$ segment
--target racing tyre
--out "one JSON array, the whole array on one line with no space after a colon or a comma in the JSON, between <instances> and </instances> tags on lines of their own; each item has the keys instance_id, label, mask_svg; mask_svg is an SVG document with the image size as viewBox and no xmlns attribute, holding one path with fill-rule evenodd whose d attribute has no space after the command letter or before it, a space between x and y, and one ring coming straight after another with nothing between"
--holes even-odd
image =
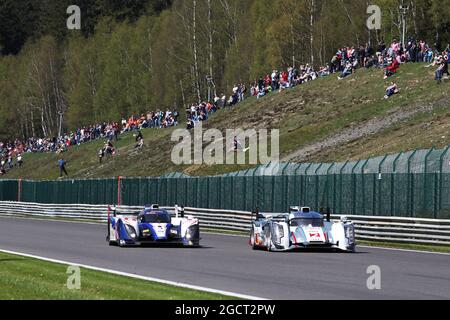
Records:
<instances>
[{"instance_id":1,"label":"racing tyre","mask_svg":"<svg viewBox=\"0 0 450 320\"><path fill-rule=\"evenodd\" d=\"M250 237L250 244L253 250L257 250L256 242L255 242L256 240L254 232L254 228L252 226Z\"/></svg>"},{"instance_id":2,"label":"racing tyre","mask_svg":"<svg viewBox=\"0 0 450 320\"><path fill-rule=\"evenodd\" d=\"M267 246L267 251L270 252L272 251L272 240L271 227L269 227L269 230L267 236L266 234L267 243L268 241Z\"/></svg>"},{"instance_id":3,"label":"racing tyre","mask_svg":"<svg viewBox=\"0 0 450 320\"><path fill-rule=\"evenodd\" d=\"M120 228L121 228L119 224L118 226L118 232L117 230L118 237L117 242L116 240L118 246L121 248L125 247L125 243L126 245L125 241L120 239L120 230L121 232Z\"/></svg>"}]
</instances>

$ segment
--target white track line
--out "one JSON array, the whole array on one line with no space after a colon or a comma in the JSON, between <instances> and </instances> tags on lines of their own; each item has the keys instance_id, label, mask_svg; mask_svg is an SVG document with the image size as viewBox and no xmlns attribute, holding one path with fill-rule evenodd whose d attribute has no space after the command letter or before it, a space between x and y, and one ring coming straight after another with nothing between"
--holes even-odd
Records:
<instances>
[{"instance_id":1,"label":"white track line","mask_svg":"<svg viewBox=\"0 0 450 320\"><path fill-rule=\"evenodd\" d=\"M431 254L440 255L450 255L450 253L416 250L411 249L391 248L387 247L367 246L359 245L356 247L363 248L382 250L395 251L413 253ZM53 222L74 223L82 224L99 225L103 224L99 222L75 221L62 220L52 219L26 217L2 216L0 217L1 218L19 219L26 220L49 221ZM209 232L205 231L201 233L213 235L232 237L244 238L248 238L248 236L242 235L230 234L214 232Z\"/></svg>"},{"instance_id":2,"label":"white track line","mask_svg":"<svg viewBox=\"0 0 450 320\"><path fill-rule=\"evenodd\" d=\"M59 260L18 252L0 249L0 253L1 252L8 254L17 255L49 262L71 266L76 266L87 269L126 277L158 283L168 285L194 290L217 294L248 300L266 300L268 299L243 294L209 288L177 282L160 279L132 274L109 269L92 266L71 262Z\"/></svg>"}]
</instances>

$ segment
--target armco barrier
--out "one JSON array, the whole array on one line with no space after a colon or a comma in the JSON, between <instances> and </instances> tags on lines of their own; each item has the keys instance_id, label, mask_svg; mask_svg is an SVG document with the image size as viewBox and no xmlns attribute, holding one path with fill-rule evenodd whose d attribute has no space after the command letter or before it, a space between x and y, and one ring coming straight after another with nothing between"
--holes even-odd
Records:
<instances>
[{"instance_id":1,"label":"armco barrier","mask_svg":"<svg viewBox=\"0 0 450 320\"><path fill-rule=\"evenodd\" d=\"M351 216L347 217L355 223L357 239L362 240L370 240L392 242L399 242L419 244L427 244L450 245L450 220L419 219L411 218ZM85 220L99 222L106 222L108 205L55 205L31 203L9 202L0 202L0 216L47 218L61 218L73 220ZM193 215L199 219L202 226L219 230L248 232L250 229L252 216L250 212L241 211L219 210L192 208L185 208L185 213ZM139 211L142 207L121 206L120 210L126 212ZM174 212L174 207L168 207L164 209ZM339 216L333 216L333 219L339 219Z\"/></svg>"}]
</instances>

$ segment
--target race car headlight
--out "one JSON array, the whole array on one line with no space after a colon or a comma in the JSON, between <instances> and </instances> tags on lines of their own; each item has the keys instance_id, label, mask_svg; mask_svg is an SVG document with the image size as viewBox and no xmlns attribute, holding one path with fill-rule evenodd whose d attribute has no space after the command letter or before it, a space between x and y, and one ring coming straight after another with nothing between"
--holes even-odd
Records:
<instances>
[{"instance_id":1,"label":"race car headlight","mask_svg":"<svg viewBox=\"0 0 450 320\"><path fill-rule=\"evenodd\" d=\"M126 230L128 234L132 239L136 239L137 238L137 234L135 229L131 226L129 225L125 225Z\"/></svg>"}]
</instances>

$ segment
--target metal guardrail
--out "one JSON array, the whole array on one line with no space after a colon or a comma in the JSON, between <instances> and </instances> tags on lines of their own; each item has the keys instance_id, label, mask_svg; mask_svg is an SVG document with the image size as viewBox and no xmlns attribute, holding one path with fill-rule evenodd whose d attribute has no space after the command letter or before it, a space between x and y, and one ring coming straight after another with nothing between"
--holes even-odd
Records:
<instances>
[{"instance_id":1,"label":"metal guardrail","mask_svg":"<svg viewBox=\"0 0 450 320\"><path fill-rule=\"evenodd\" d=\"M421 244L427 244L450 245L450 220L421 219L390 217L356 216L348 215L348 219L354 222L356 227L356 236L358 240L364 240ZM0 216L28 217L57 218L75 220L83 220L97 222L107 222L108 205L62 205L13 202L0 202ZM252 216L251 212L224 210L189 208L185 208L185 214L193 215L200 220L201 226L219 230L249 232L251 224ZM122 206L118 209L125 213L130 212L138 212L143 207ZM167 211L174 212L175 207L164 207ZM340 219L340 216L332 216L333 219Z\"/></svg>"}]
</instances>

